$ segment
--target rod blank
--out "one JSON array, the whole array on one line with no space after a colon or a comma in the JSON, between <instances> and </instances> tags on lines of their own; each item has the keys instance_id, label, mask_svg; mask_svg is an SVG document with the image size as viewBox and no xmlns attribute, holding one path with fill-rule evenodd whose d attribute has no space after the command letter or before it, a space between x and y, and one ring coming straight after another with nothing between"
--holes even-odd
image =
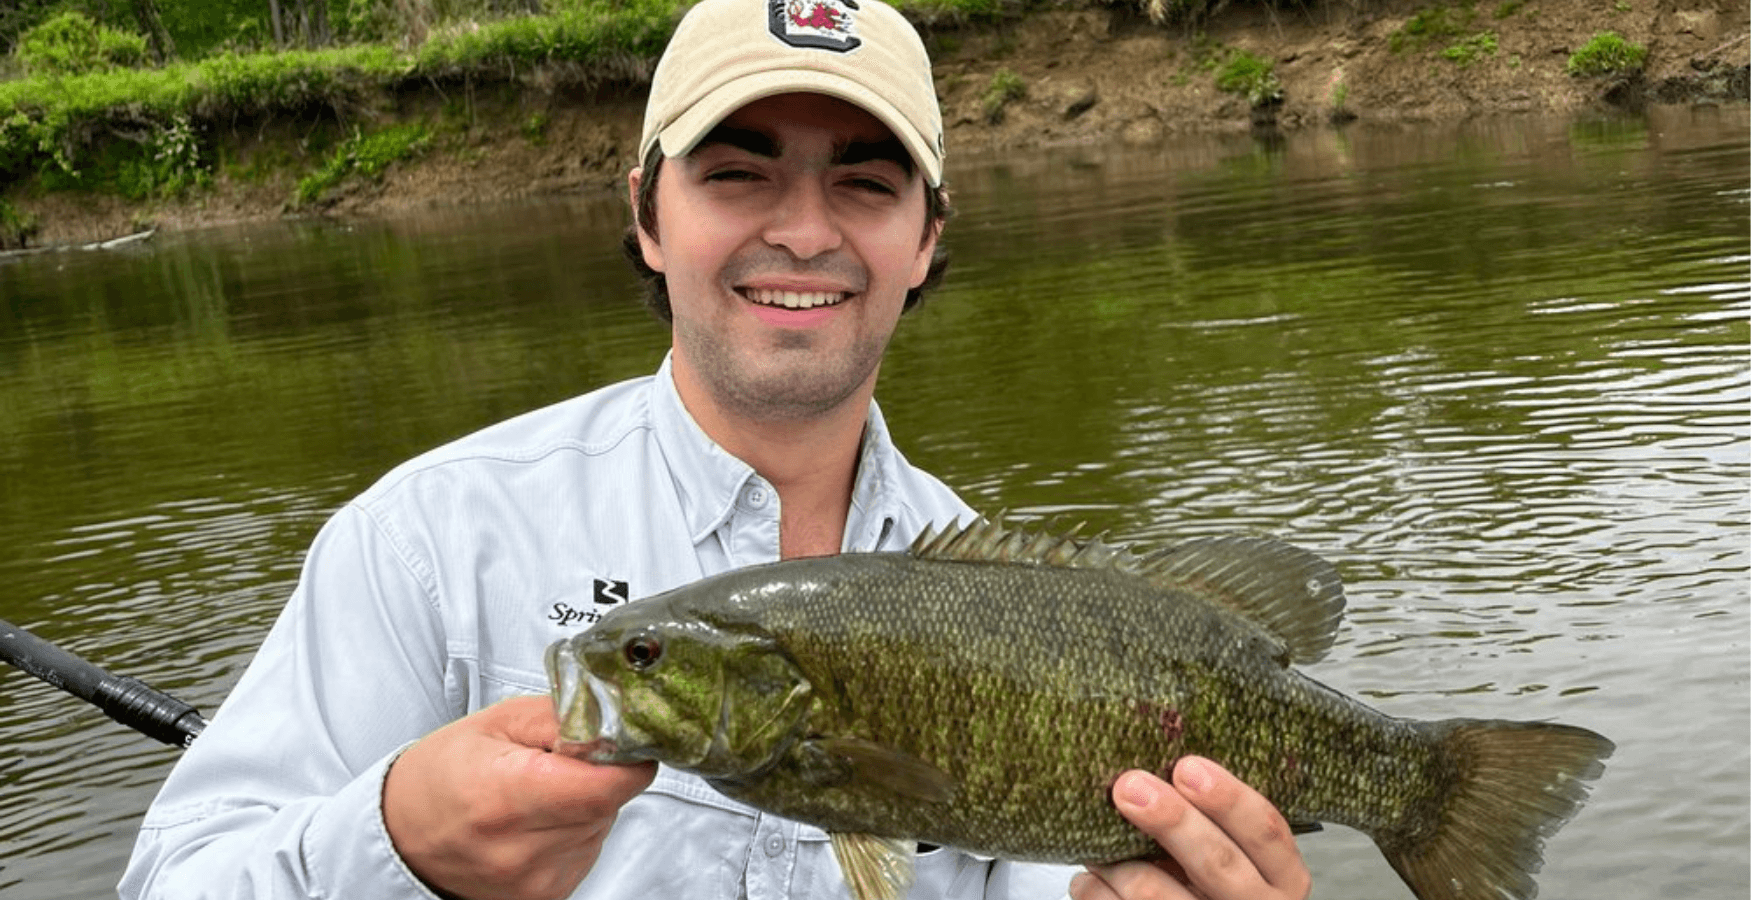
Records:
<instances>
[{"instance_id":1,"label":"rod blank","mask_svg":"<svg viewBox=\"0 0 1755 900\"><path fill-rule=\"evenodd\" d=\"M117 676L6 621L0 619L0 659L53 686L95 705L115 721L162 742L186 748L204 728L207 721L193 706L156 690L133 678Z\"/></svg>"}]
</instances>

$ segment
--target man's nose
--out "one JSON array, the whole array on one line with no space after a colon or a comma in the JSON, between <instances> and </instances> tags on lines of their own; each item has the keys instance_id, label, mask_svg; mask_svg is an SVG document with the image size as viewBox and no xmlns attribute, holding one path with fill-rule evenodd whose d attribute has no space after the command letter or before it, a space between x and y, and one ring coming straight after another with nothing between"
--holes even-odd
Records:
<instances>
[{"instance_id":1,"label":"man's nose","mask_svg":"<svg viewBox=\"0 0 1755 900\"><path fill-rule=\"evenodd\" d=\"M795 258L810 259L841 247L842 236L831 206L831 202L823 185L813 179L798 179L781 197L763 237L769 245L786 248Z\"/></svg>"}]
</instances>

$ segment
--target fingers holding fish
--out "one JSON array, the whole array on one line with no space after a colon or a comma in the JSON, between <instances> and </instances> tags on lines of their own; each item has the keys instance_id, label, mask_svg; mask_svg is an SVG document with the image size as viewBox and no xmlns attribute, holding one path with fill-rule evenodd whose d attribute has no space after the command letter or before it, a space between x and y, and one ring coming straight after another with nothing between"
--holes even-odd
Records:
<instances>
[{"instance_id":1,"label":"fingers holding fish","mask_svg":"<svg viewBox=\"0 0 1755 900\"><path fill-rule=\"evenodd\" d=\"M1212 900L1192 885L1185 871L1172 859L1165 858L1151 861L1133 860L1113 864L1088 866L1088 871L1075 877L1068 891L1072 900Z\"/></svg>"},{"instance_id":2,"label":"fingers holding fish","mask_svg":"<svg viewBox=\"0 0 1755 900\"><path fill-rule=\"evenodd\" d=\"M1291 834L1328 820L1369 834L1417 897L1534 897L1543 840L1579 810L1614 744L1587 729L1549 723L1391 717L1309 678L1292 665L1318 661L1333 643L1346 604L1338 571L1316 554L1270 539L1248 536L1198 538L1146 553L984 522L922 532L906 554L872 553L801 559L729 571L611 610L591 629L552 644L546 659L559 729L555 751L606 764L655 760L701 776L734 800L829 831L851 886L872 883L867 869L906 870L914 854L895 848L926 842L998 858L1046 862L1123 861L1079 882L1092 896L1294 900L1307 896L1311 878ZM1174 787L1151 775L1178 758ZM1185 883L1163 850L1188 869Z\"/></svg>"},{"instance_id":3,"label":"fingers holding fish","mask_svg":"<svg viewBox=\"0 0 1755 900\"><path fill-rule=\"evenodd\" d=\"M1310 877L1286 823L1271 803L1215 764L1200 758L1187 758L1176 767L1175 787L1143 772L1128 772L1118 780L1113 792L1116 806L1128 820L1154 839L1172 858L1155 864L1131 863L1095 870L1125 898L1197 896L1217 900L1301 900L1309 893ZM1168 887L1171 880L1186 888L1182 894Z\"/></svg>"},{"instance_id":4,"label":"fingers holding fish","mask_svg":"<svg viewBox=\"0 0 1755 900\"><path fill-rule=\"evenodd\" d=\"M547 698L517 698L492 706L440 728L409 747L391 766L383 787L383 817L393 845L405 863L426 885L458 898L494 897L509 900L557 900L570 894L591 868L620 806L651 782L656 766L597 766L548 751L556 738L552 707Z\"/></svg>"},{"instance_id":5,"label":"fingers holding fish","mask_svg":"<svg viewBox=\"0 0 1755 900\"><path fill-rule=\"evenodd\" d=\"M552 702L545 696L511 697L489 708L499 714L484 722L491 736L505 740L504 752L496 758L495 768L515 775L507 787L530 791L525 795L509 795L507 799L528 812L531 826L561 827L602 821L606 828L622 805L640 793L655 777L657 764L596 765L552 751L559 740L559 729Z\"/></svg>"},{"instance_id":6,"label":"fingers holding fish","mask_svg":"<svg viewBox=\"0 0 1755 900\"><path fill-rule=\"evenodd\" d=\"M1199 757L1185 757L1174 767L1173 780L1176 789L1234 842L1261 877L1279 892L1276 896L1302 899L1310 893L1312 878L1293 835L1293 830L1279 811L1268 799L1212 761Z\"/></svg>"},{"instance_id":7,"label":"fingers holding fish","mask_svg":"<svg viewBox=\"0 0 1755 900\"><path fill-rule=\"evenodd\" d=\"M1188 885L1185 879L1171 874L1170 869L1181 870L1172 859L1155 862L1133 861L1104 866L1096 866L1074 877L1068 890L1071 900L1210 900L1206 896Z\"/></svg>"}]
</instances>

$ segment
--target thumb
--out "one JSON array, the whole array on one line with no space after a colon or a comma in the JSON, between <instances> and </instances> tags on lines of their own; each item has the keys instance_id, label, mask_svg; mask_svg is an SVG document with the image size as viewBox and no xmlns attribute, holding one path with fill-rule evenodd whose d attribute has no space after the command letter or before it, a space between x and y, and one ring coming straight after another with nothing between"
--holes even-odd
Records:
<instances>
[{"instance_id":1,"label":"thumb","mask_svg":"<svg viewBox=\"0 0 1755 900\"><path fill-rule=\"evenodd\" d=\"M481 711L481 726L484 731L516 744L537 749L552 750L559 739L559 725L551 698L541 695L527 695L505 699Z\"/></svg>"}]
</instances>

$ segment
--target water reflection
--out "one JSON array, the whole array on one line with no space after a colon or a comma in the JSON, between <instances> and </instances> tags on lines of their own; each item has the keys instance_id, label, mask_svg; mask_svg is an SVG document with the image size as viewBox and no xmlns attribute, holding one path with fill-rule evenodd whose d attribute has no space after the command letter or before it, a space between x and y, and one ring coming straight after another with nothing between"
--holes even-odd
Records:
<instances>
[{"instance_id":1,"label":"water reflection","mask_svg":"<svg viewBox=\"0 0 1755 900\"><path fill-rule=\"evenodd\" d=\"M1475 123L1462 128L1296 133L1274 149L1227 137L1127 153L1080 148L968 161L951 173L958 195L951 280L899 333L879 392L903 449L978 505L1148 543L1236 529L1277 534L1319 550L1342 566L1352 600L1338 646L1312 674L1398 714L1554 717L1600 729L1621 743L1595 800L1551 843L1543 896L1747 894L1748 373L1748 113L1685 110L1633 121ZM210 710L220 702L287 594L310 536L333 508L404 457L508 415L653 368L665 345L615 247L623 211L608 198L349 225L311 223L174 236L127 255L48 255L0 266L0 573L12 586L0 615ZM57 898L108 894L170 753L13 674L0 673L0 738L18 750L0 763L0 895ZM1404 897L1405 891L1363 838L1334 828L1305 842L1324 897Z\"/></svg>"}]
</instances>

